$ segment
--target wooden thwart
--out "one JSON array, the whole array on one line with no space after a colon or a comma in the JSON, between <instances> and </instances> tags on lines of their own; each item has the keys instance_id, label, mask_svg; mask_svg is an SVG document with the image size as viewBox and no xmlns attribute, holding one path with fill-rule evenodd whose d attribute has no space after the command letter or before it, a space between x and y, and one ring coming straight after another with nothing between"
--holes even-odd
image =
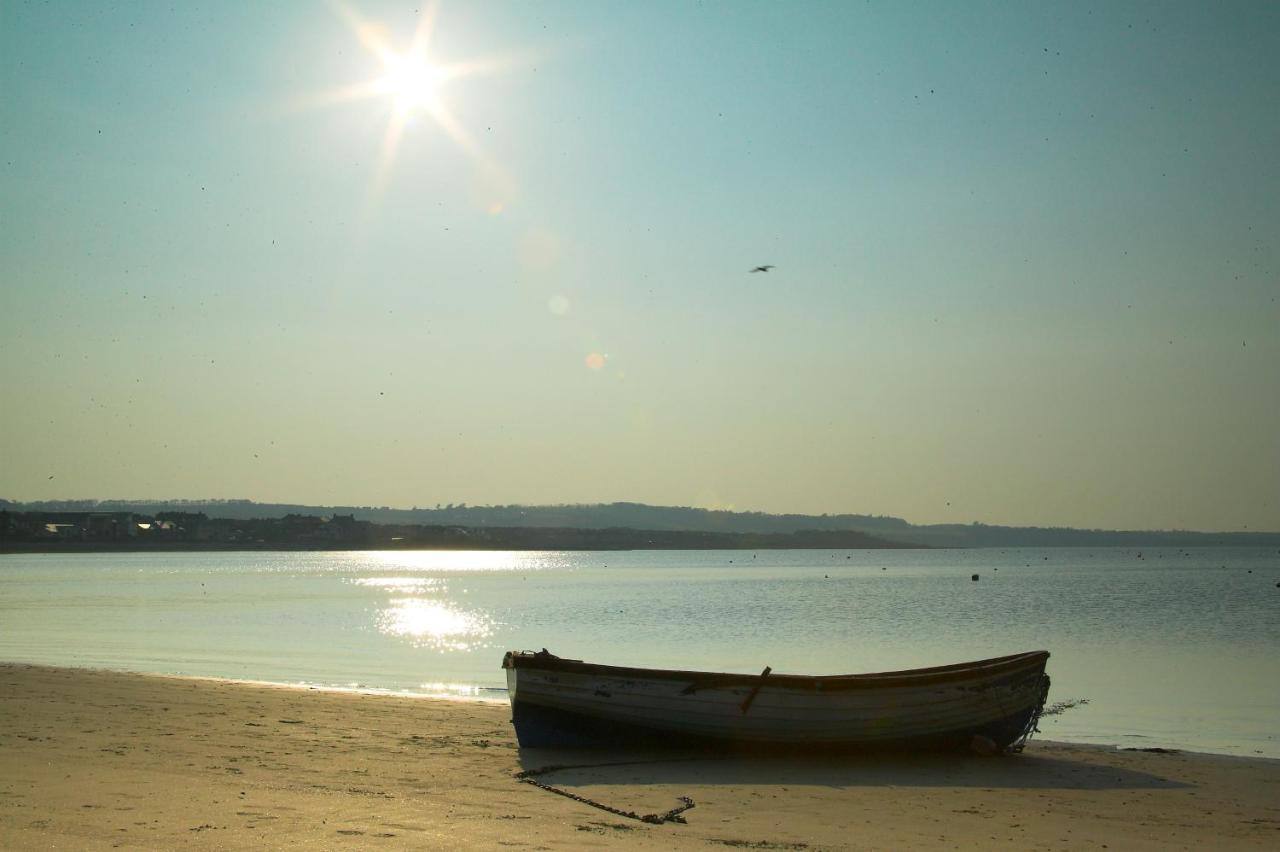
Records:
<instances>
[{"instance_id":1,"label":"wooden thwart","mask_svg":"<svg viewBox=\"0 0 1280 852\"><path fill-rule=\"evenodd\" d=\"M755 699L763 685L765 679L771 672L771 667L766 665L760 676L760 680L748 695L741 705L741 712L745 714Z\"/></svg>"}]
</instances>

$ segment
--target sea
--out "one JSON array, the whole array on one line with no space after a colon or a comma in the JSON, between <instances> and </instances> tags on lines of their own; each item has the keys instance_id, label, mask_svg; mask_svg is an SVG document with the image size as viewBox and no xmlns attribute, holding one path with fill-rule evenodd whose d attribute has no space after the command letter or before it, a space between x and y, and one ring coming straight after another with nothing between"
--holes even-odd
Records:
<instances>
[{"instance_id":1,"label":"sea","mask_svg":"<svg viewBox=\"0 0 1280 852\"><path fill-rule=\"evenodd\" d=\"M1050 702L1066 708L1041 720L1039 737L1062 741L1280 758L1280 552L1270 548L1044 548L1038 549L545 552L424 551L0 554L0 661L204 677L471 700L505 700L504 651L545 648L563 657L608 664L715 671L826 674L902 670L1042 649L1049 650Z\"/></svg>"}]
</instances>

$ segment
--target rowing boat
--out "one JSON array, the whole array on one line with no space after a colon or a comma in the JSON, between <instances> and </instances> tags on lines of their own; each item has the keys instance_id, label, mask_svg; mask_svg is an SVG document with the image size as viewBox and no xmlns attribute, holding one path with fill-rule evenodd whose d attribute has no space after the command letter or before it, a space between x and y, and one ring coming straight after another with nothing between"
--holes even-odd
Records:
<instances>
[{"instance_id":1,"label":"rowing boat","mask_svg":"<svg viewBox=\"0 0 1280 852\"><path fill-rule=\"evenodd\" d=\"M952 665L877 673L821 676L778 674L767 668L759 675L608 666L559 657L545 650L508 652L503 659L517 738L521 747L610 747L689 745L724 748L849 749L926 749L969 748L996 752L1019 749L1034 729L1048 694L1047 651L1036 651Z\"/></svg>"}]
</instances>

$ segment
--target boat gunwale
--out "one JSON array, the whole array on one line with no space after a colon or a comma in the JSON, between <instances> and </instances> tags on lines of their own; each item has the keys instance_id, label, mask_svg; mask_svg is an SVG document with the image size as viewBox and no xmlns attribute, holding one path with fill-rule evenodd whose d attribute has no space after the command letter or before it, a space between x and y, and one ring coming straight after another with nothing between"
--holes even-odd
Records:
<instances>
[{"instance_id":1,"label":"boat gunwale","mask_svg":"<svg viewBox=\"0 0 1280 852\"><path fill-rule=\"evenodd\" d=\"M655 669L607 665L562 658L544 652L508 651L503 661L504 669L557 672L624 679L642 679L685 683L687 689L727 688L740 686L810 690L837 690L931 685L973 681L1021 671L1043 670L1050 655L1048 651L1039 650L986 659L932 667L884 672L834 675L806 675L770 673L766 676L737 673Z\"/></svg>"}]
</instances>

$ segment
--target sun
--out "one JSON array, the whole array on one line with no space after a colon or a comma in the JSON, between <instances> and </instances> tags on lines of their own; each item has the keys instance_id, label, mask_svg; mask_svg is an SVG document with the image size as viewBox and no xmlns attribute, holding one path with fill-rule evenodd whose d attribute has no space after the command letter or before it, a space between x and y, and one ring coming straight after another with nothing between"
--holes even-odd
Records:
<instances>
[{"instance_id":1,"label":"sun","mask_svg":"<svg viewBox=\"0 0 1280 852\"><path fill-rule=\"evenodd\" d=\"M309 108L372 100L387 104L387 120L379 154L375 160L365 206L371 210L388 182L397 153L408 134L437 128L472 160L488 183L505 188L510 182L504 169L490 160L450 107L452 82L462 78L499 72L529 62L536 54L525 51L505 55L439 62L431 45L438 0L428 0L415 13L417 20L411 37L397 40L385 25L365 18L348 0L329 0L331 7L371 58L374 75L361 82L353 82L300 99L299 108ZM505 206L499 200L487 206L495 215Z\"/></svg>"},{"instance_id":2,"label":"sun","mask_svg":"<svg viewBox=\"0 0 1280 852\"><path fill-rule=\"evenodd\" d=\"M420 109L434 114L440 109L439 93L443 75L422 56L413 54L400 55L389 52L383 59L385 73L374 82L377 91L391 98L397 113L404 115Z\"/></svg>"}]
</instances>

